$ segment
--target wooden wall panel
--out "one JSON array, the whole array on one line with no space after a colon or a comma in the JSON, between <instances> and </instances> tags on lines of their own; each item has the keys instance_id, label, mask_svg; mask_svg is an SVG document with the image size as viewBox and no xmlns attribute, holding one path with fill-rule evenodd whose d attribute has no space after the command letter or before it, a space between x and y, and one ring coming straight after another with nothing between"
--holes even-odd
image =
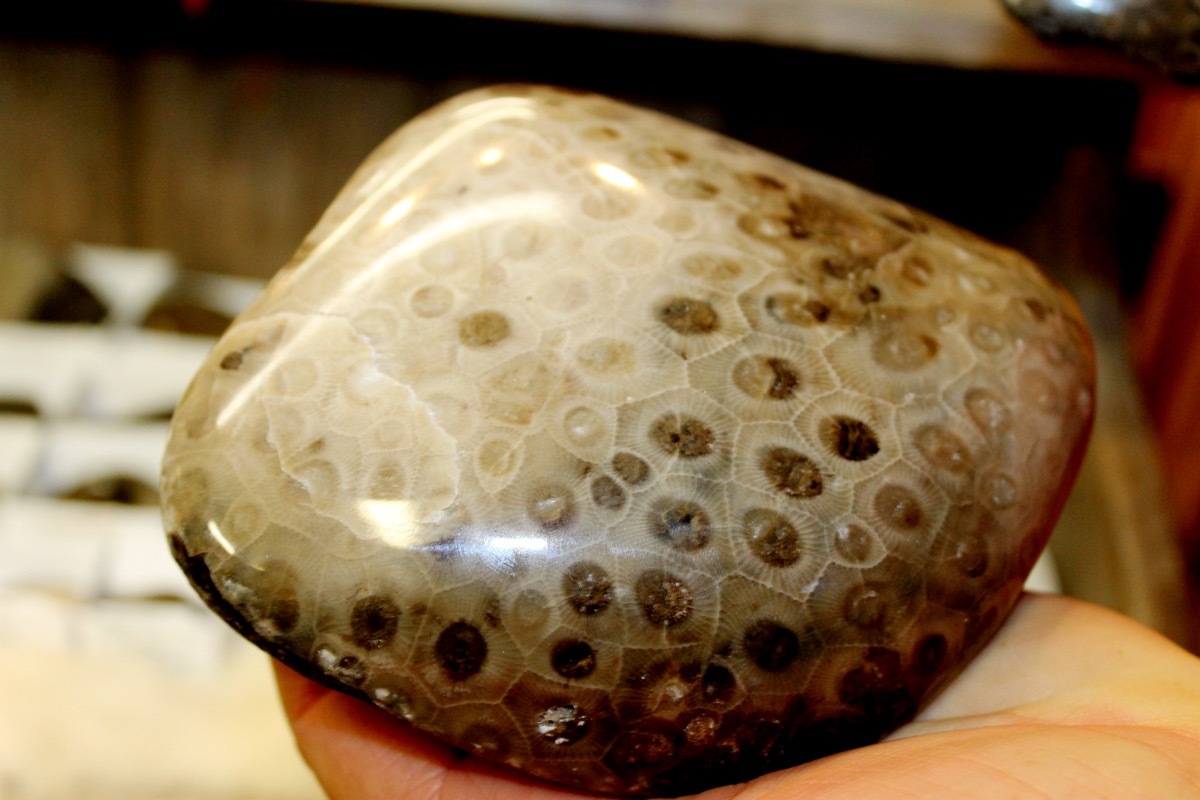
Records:
<instances>
[{"instance_id":1,"label":"wooden wall panel","mask_svg":"<svg viewBox=\"0 0 1200 800\"><path fill-rule=\"evenodd\" d=\"M1131 167L1144 178L1162 183L1172 203L1161 233L1141 304L1135 342L1137 360L1143 375L1154 412L1165 413L1172 387L1180 377L1174 367L1200 339L1200 317L1190 299L1200 287L1200 113L1200 90L1163 86L1148 92L1141 108L1137 135L1130 153Z\"/></svg>"},{"instance_id":2,"label":"wooden wall panel","mask_svg":"<svg viewBox=\"0 0 1200 800\"><path fill-rule=\"evenodd\" d=\"M1131 332L1136 363L1148 400L1148 408L1158 433L1172 508L1192 563L1192 584L1200 584L1200 89L1161 85L1147 95L1140 114L1138 133L1130 154L1133 169L1143 176L1162 183L1172 201L1147 280L1143 300Z\"/></svg>"},{"instance_id":3,"label":"wooden wall panel","mask_svg":"<svg viewBox=\"0 0 1200 800\"><path fill-rule=\"evenodd\" d=\"M142 245L172 249L189 267L262 276L271 275L290 255L361 159L385 137L423 106L419 90L402 78L248 58L212 61L174 54L152 54L144 58L132 108L137 154L132 198L134 238Z\"/></svg>"},{"instance_id":4,"label":"wooden wall panel","mask_svg":"<svg viewBox=\"0 0 1200 800\"><path fill-rule=\"evenodd\" d=\"M129 243L125 189L130 157L122 111L125 80L118 59L98 49L8 43L0 47L0 177L0 235L23 234L56 245L78 240L115 244Z\"/></svg>"},{"instance_id":5,"label":"wooden wall panel","mask_svg":"<svg viewBox=\"0 0 1200 800\"><path fill-rule=\"evenodd\" d=\"M268 277L286 261L352 171L372 148L431 101L423 84L401 76L251 57L211 59L173 52L149 52L126 56L99 48L0 42L0 238L29 237L54 247L76 241L161 248L173 251L187 267Z\"/></svg>"}]
</instances>

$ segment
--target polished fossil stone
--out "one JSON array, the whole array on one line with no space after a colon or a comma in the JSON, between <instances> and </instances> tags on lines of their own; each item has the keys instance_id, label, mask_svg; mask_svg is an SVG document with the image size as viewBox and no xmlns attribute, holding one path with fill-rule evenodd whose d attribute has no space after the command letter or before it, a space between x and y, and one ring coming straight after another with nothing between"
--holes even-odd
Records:
<instances>
[{"instance_id":1,"label":"polished fossil stone","mask_svg":"<svg viewBox=\"0 0 1200 800\"><path fill-rule=\"evenodd\" d=\"M1080 459L1093 412L1093 354L1075 304L1025 259L911 209L688 124L596 96L527 86L470 92L410 122L367 160L293 258L218 345L178 408L164 467L165 524L176 558L207 602L244 635L297 670L377 705L457 747L549 780L609 793L672 794L728 782L878 739L912 716L988 639L1009 613L1054 521Z\"/></svg>"}]
</instances>

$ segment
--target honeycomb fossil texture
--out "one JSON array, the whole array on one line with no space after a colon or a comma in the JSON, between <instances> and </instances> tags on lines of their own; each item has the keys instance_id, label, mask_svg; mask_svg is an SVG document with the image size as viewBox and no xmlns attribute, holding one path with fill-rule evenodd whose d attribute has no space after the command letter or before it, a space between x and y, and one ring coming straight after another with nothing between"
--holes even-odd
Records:
<instances>
[{"instance_id":1,"label":"honeycomb fossil texture","mask_svg":"<svg viewBox=\"0 0 1200 800\"><path fill-rule=\"evenodd\" d=\"M749 776L877 739L909 718L1002 623L1049 532L1080 458L1092 414L1093 370L1090 339L1071 300L1023 258L913 210L693 126L603 98L534 87L505 87L468 93L410 122L368 159L288 265L220 343L178 409L164 466L164 520L175 556L206 600L245 636L302 672L378 705L457 747L549 780L617 794L675 794Z\"/></svg>"}]
</instances>

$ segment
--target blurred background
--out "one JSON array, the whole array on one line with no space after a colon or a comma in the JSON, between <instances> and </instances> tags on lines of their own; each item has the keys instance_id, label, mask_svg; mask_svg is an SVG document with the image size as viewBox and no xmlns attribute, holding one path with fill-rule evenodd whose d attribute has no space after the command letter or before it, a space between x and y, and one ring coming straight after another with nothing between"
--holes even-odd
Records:
<instances>
[{"instance_id":1,"label":"blurred background","mask_svg":"<svg viewBox=\"0 0 1200 800\"><path fill-rule=\"evenodd\" d=\"M1062 590L1129 614L1193 649L1200 645L1200 313L1200 92L1116 54L1041 44L993 0L385 0L376 2L146 0L128 3L7 4L0 12L0 798L316 798L321 794L296 755L276 703L266 659L200 606L167 555L156 506L158 463L172 406L220 331L288 257L358 163L395 128L438 101L475 86L508 81L541 82L599 91L692 120L919 207L1027 253L1072 289L1089 317L1097 340L1100 376L1097 426L1083 473L1050 545Z\"/></svg>"}]
</instances>

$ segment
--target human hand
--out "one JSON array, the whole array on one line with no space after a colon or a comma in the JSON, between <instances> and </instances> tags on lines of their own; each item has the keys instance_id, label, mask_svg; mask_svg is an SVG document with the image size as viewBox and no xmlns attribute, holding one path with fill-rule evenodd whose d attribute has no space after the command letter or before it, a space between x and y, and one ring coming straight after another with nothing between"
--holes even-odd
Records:
<instances>
[{"instance_id":1,"label":"human hand","mask_svg":"<svg viewBox=\"0 0 1200 800\"><path fill-rule=\"evenodd\" d=\"M695 796L704 800L870 799L1051 797L1200 799L1200 661L1139 624L1105 609L1061 597L1027 594L987 648L914 720L883 742ZM323 687L276 663L276 673L284 707L302 753L333 800L574 800L587 795L529 780L432 741L404 723L363 702Z\"/></svg>"}]
</instances>

